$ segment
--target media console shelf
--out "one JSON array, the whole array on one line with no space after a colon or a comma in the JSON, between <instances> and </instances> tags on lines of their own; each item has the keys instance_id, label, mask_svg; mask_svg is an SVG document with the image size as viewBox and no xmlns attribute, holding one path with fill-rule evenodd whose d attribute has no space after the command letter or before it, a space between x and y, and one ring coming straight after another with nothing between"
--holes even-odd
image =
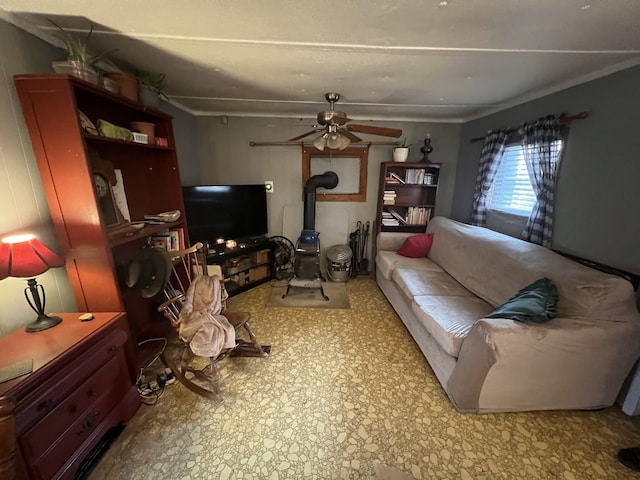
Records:
<instances>
[{"instance_id":1,"label":"media console shelf","mask_svg":"<svg viewBox=\"0 0 640 480\"><path fill-rule=\"evenodd\" d=\"M220 252L210 251L207 255L207 265L220 265L224 277L230 280L225 286L230 297L236 295L268 281L272 278L273 266L273 246L269 239L252 244L240 244L241 246L231 249L226 249Z\"/></svg>"}]
</instances>

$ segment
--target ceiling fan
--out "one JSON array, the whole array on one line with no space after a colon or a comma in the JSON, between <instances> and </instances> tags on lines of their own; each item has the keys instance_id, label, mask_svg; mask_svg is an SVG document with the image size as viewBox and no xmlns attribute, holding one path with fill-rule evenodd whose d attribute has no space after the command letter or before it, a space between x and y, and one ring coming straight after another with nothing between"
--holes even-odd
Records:
<instances>
[{"instance_id":1,"label":"ceiling fan","mask_svg":"<svg viewBox=\"0 0 640 480\"><path fill-rule=\"evenodd\" d=\"M339 93L326 93L325 98L330 104L329 110L322 111L317 114L318 127L312 130L288 140L291 141L296 141L321 131L324 132L312 141L314 147L321 151L325 148L342 150L348 147L352 143L360 142L363 140L351 132L399 138L402 134L402 129L396 129L366 125L346 124L351 121L344 112L334 110L335 104L340 98Z\"/></svg>"}]
</instances>

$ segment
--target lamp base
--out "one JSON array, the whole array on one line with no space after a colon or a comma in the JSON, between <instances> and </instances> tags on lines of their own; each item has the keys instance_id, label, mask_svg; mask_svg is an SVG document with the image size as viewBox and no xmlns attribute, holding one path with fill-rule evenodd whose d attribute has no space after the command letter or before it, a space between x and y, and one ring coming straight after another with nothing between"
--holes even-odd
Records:
<instances>
[{"instance_id":1,"label":"lamp base","mask_svg":"<svg viewBox=\"0 0 640 480\"><path fill-rule=\"evenodd\" d=\"M45 314L39 314L36 320L26 326L25 331L28 332L37 332L45 330L53 327L57 325L62 322L62 318L55 316L49 316Z\"/></svg>"}]
</instances>

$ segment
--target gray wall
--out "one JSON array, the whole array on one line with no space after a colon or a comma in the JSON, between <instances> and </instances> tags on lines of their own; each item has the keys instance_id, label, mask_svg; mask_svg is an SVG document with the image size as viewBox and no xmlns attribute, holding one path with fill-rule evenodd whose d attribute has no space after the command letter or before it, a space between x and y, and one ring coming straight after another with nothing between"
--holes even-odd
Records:
<instances>
[{"instance_id":1,"label":"gray wall","mask_svg":"<svg viewBox=\"0 0 640 480\"><path fill-rule=\"evenodd\" d=\"M269 221L269 235L285 235L295 242L302 226L302 213L299 214L298 225L288 230L283 224L290 225L285 212L301 212L303 187L302 178L302 154L300 146L267 146L251 147L250 142L272 142L283 141L309 130L315 119L306 120L281 118L252 118L230 117L225 124L220 117L203 117L198 120L199 156L200 160L199 184L225 184L262 183L266 180L274 181L274 192L268 195ZM374 122L377 126L387 126L402 129L408 143L414 143L408 160L419 160L422 156L419 149L427 133L431 134L434 151L430 156L431 161L443 162L437 201L436 214L450 216L458 150L458 142L461 125L454 124ZM376 213L380 163L392 160L392 146L371 146L369 151L366 202L318 202L318 216L329 216L338 209L347 213L349 220L347 231L352 231L358 221L373 223ZM372 141L396 141L396 139L383 137L368 137ZM183 176L183 183L187 184L194 179ZM325 224L328 230L332 230L331 225ZM304 140L309 141L315 137L311 136ZM348 242L347 236L342 243Z\"/></svg>"},{"instance_id":2,"label":"gray wall","mask_svg":"<svg viewBox=\"0 0 640 480\"><path fill-rule=\"evenodd\" d=\"M159 109L167 113L173 117L173 127L179 166L182 183L186 185L197 181L199 177L198 162L197 120L197 118L176 107L166 102L162 102Z\"/></svg>"},{"instance_id":3,"label":"gray wall","mask_svg":"<svg viewBox=\"0 0 640 480\"><path fill-rule=\"evenodd\" d=\"M553 248L640 275L640 223L637 217L640 200L640 125L637 119L640 108L640 67L631 68L468 123L463 125L451 216L462 221L469 221L473 192L482 142L470 143L471 138L484 136L488 130L512 126L549 114L589 112L591 117L573 123L559 173L556 201Z\"/></svg>"},{"instance_id":4,"label":"gray wall","mask_svg":"<svg viewBox=\"0 0 640 480\"><path fill-rule=\"evenodd\" d=\"M59 250L35 159L13 82L14 74L51 72L51 61L60 57L60 51L0 19L0 72L2 79L0 92L0 236L16 233L32 233L53 250ZM33 321L36 315L27 304L23 294L27 279L8 278L0 281L0 337ZM60 267L38 276L38 281L46 290L46 312L76 311L76 307L65 269Z\"/></svg>"}]
</instances>

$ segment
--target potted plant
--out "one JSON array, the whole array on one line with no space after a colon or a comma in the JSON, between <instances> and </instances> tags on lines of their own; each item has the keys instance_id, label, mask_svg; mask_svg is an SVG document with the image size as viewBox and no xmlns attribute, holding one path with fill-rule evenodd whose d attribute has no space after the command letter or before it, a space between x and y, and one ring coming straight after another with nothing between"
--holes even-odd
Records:
<instances>
[{"instance_id":1,"label":"potted plant","mask_svg":"<svg viewBox=\"0 0 640 480\"><path fill-rule=\"evenodd\" d=\"M136 71L137 80L138 78L140 102L147 106L157 108L162 100L168 101L168 98L164 92L166 73L157 73L142 71Z\"/></svg>"},{"instance_id":2,"label":"potted plant","mask_svg":"<svg viewBox=\"0 0 640 480\"><path fill-rule=\"evenodd\" d=\"M52 62L52 66L55 72L60 73L67 73L97 85L99 76L94 67L96 63L105 58L116 50L107 51L97 55L92 54L88 48L88 44L94 29L93 22L89 31L85 38L79 38L65 30L51 19L47 19L63 33L60 38L64 43L67 53L67 60Z\"/></svg>"},{"instance_id":3,"label":"potted plant","mask_svg":"<svg viewBox=\"0 0 640 480\"><path fill-rule=\"evenodd\" d=\"M393 152L393 158L394 162L406 162L409 154L410 148L412 144L406 145L406 136L398 147L394 147Z\"/></svg>"}]
</instances>

